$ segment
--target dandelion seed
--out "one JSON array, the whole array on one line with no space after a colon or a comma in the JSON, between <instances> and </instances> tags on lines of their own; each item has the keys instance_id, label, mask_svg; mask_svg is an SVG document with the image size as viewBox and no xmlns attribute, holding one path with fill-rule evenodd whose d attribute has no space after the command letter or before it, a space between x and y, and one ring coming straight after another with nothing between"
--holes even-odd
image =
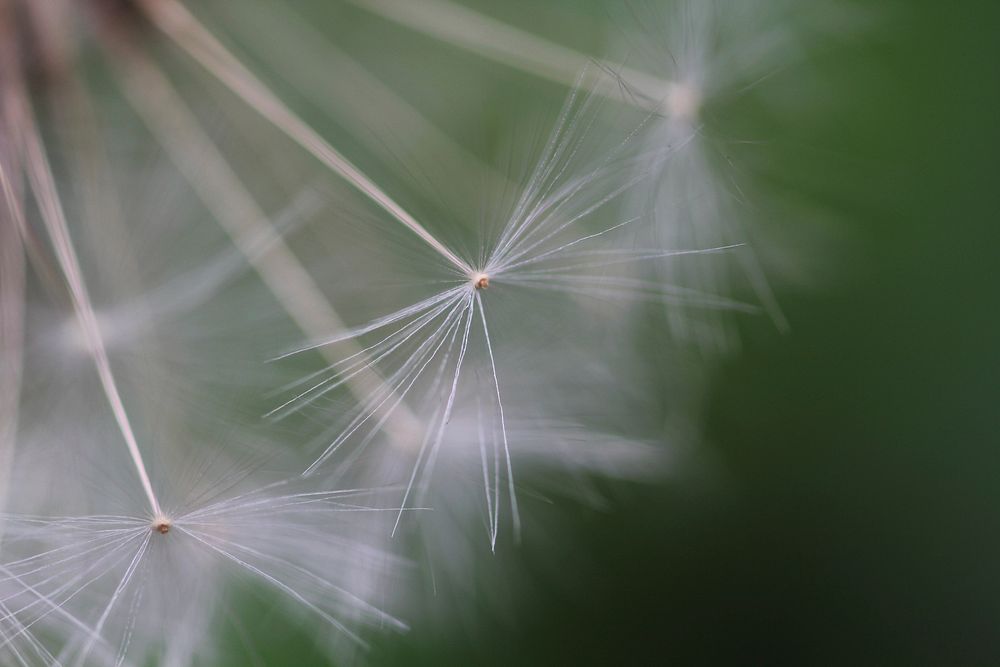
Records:
<instances>
[{"instance_id":1,"label":"dandelion seed","mask_svg":"<svg viewBox=\"0 0 1000 667\"><path fill-rule=\"evenodd\" d=\"M636 250L612 246L610 239L638 224L641 218L630 218L590 232L583 227L598 212L606 211L641 180L631 169L638 130L630 133L587 169L581 167L594 158L587 144L598 109L594 97L577 92L569 98L543 154L501 230L476 260L462 260L477 269L468 271L462 282L360 327L286 353L283 357L348 339L360 341L365 354L347 358L286 388L297 393L270 413L278 418L313 405L370 365L384 368L388 389L370 394L304 474L312 475L354 437L360 438L345 460L354 460L373 440L398 401L409 400L424 406L430 418L411 470L402 504L405 508L426 489L471 364L481 369L487 378L484 399L495 417L492 446L481 443L480 448L498 452L494 476L502 475L514 533L518 535L520 520L502 385L503 379L484 292L528 288L620 300L655 298L698 303L706 307L745 308L739 303L677 290L668 285L607 275L615 267L729 251L733 246L695 250ZM487 513L496 516L500 503L500 490L487 488ZM497 520L491 520L491 541L495 544Z\"/></svg>"},{"instance_id":2,"label":"dandelion seed","mask_svg":"<svg viewBox=\"0 0 1000 667\"><path fill-rule=\"evenodd\" d=\"M197 508L170 512L153 517L105 515L49 518L6 514L0 517L8 535L7 560L0 569L0 585L12 591L5 596L9 619L17 619L24 631L37 627L54 628L66 638L66 658L83 665L96 650L118 656L115 665L127 659L140 663L158 654L161 636L168 636L193 650L184 662L210 655L213 649L209 627L193 628L185 622L192 612L200 619L208 609L217 612L226 592L244 575L257 580L293 605L301 607L361 646L365 642L353 627L377 623L404 629L403 623L363 601L366 577L392 564L393 558L370 547L362 538L361 524L350 517L386 511L362 502L373 491L357 490L323 492L286 490L289 483L276 483L201 504ZM0 641L6 647L26 632L16 632Z\"/></svg>"}]
</instances>

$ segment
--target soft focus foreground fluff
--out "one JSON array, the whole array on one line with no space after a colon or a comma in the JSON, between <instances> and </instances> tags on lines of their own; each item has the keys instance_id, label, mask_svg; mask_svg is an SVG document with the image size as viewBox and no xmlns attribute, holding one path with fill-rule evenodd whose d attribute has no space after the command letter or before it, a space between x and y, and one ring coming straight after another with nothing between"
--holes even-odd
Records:
<instances>
[{"instance_id":1,"label":"soft focus foreground fluff","mask_svg":"<svg viewBox=\"0 0 1000 667\"><path fill-rule=\"evenodd\" d=\"M243 20L269 16L276 39L329 57L360 101L341 105L307 73L283 75L279 54L260 49L261 71L310 93L306 99L355 133L337 147L211 29L177 0L0 2L0 570L0 657L5 665L208 664L239 659L222 637L238 636L248 659L258 659L240 600L261 592L294 619L308 619L318 646L340 661L358 657L374 629L405 630L392 612L408 562L399 546L419 544L419 565L443 579L459 611L480 545L531 538L530 507L553 496L580 502L601 501L590 481L607 477L654 483L676 468L687 439L667 436L690 431L702 375L675 363L670 350L693 336L704 348L725 348L733 313L769 313L780 329L787 326L743 231L703 133L703 105L769 70L739 71L740 53L714 53L720 35L769 62L786 52L786 40L768 36L782 16L751 12L758 25L730 6L682 2L642 24L662 47L664 70L650 75L561 49L444 0L427 0L419 17L396 0L356 0L368 10L567 86L571 91L561 112L536 142L513 140L498 167L474 155L289 10L249 3ZM664 332L652 358L637 353L637 331L665 313L678 338ZM662 412L647 399L667 375L679 409ZM409 133L396 144L363 131L379 121Z\"/></svg>"}]
</instances>

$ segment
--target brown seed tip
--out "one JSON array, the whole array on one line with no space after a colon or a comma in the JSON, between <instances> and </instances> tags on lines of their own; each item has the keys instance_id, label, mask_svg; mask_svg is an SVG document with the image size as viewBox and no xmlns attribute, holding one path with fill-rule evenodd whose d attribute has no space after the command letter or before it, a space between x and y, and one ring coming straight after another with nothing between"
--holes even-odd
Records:
<instances>
[{"instance_id":1,"label":"brown seed tip","mask_svg":"<svg viewBox=\"0 0 1000 667\"><path fill-rule=\"evenodd\" d=\"M489 276L486 274L478 274L474 279L474 285L475 289L479 290L483 290L489 288Z\"/></svg>"},{"instance_id":2,"label":"brown seed tip","mask_svg":"<svg viewBox=\"0 0 1000 667\"><path fill-rule=\"evenodd\" d=\"M157 519L153 524L153 529L161 534L165 534L169 533L171 525L170 521L167 519Z\"/></svg>"}]
</instances>

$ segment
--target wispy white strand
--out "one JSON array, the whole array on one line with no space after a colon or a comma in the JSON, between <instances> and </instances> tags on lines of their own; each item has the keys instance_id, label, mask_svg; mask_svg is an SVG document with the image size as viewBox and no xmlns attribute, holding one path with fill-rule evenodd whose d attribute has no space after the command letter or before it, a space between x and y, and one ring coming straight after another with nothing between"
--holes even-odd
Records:
<instances>
[{"instance_id":1,"label":"wispy white strand","mask_svg":"<svg viewBox=\"0 0 1000 667\"><path fill-rule=\"evenodd\" d=\"M149 546L152 533L147 531L129 565L95 625L95 633L100 634L115 604L128 586ZM94 640L92 636L77 658L76 667L82 667L90 653L93 646Z\"/></svg>"},{"instance_id":2,"label":"wispy white strand","mask_svg":"<svg viewBox=\"0 0 1000 667\"><path fill-rule=\"evenodd\" d=\"M465 307L466 314L464 331L459 352L456 363L454 376L442 416L432 445L432 452L440 446L446 426L450 419L456 396L463 362L466 354L471 326L474 313L473 301L470 296ZM414 467L401 504L405 508L409 499L420 462L420 457L418 456L417 463ZM393 529L393 534L395 534L402 516L400 511Z\"/></svg>"},{"instance_id":3,"label":"wispy white strand","mask_svg":"<svg viewBox=\"0 0 1000 667\"><path fill-rule=\"evenodd\" d=\"M505 457L508 481L508 489L515 539L520 539L521 523L516 494L505 419L500 387L493 350L485 314L480 293L476 292L476 300L478 305L490 362L499 413L499 417Z\"/></svg>"},{"instance_id":4,"label":"wispy white strand","mask_svg":"<svg viewBox=\"0 0 1000 667\"><path fill-rule=\"evenodd\" d=\"M404 364L402 368L389 378L389 386L394 386L399 393L398 401L404 398L439 352L452 327L458 326L458 320L455 316L461 308L461 303L453 307L453 309L439 328L428 340L424 341L411 358ZM373 399L374 407L367 409L343 432L328 446L324 452L302 475L309 476L349 438L392 398L390 394L381 400ZM376 427L371 434L378 432ZM401 391L398 389L406 385Z\"/></svg>"}]
</instances>

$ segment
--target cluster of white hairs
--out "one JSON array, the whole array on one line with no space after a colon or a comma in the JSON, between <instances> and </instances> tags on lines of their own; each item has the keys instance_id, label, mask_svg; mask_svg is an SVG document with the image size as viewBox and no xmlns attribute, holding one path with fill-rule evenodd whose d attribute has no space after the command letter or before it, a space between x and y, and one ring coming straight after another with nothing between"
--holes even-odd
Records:
<instances>
[{"instance_id":1,"label":"cluster of white hairs","mask_svg":"<svg viewBox=\"0 0 1000 667\"><path fill-rule=\"evenodd\" d=\"M466 589L477 550L467 536L491 549L529 537L530 504L553 496L591 498L594 477L660 480L676 456L657 401L666 377L689 405L701 382L672 364L690 342L712 354L731 347L733 313L767 313L780 331L787 326L750 243L754 211L725 153L716 150L703 109L749 90L796 56L782 0L623 2L615 31L629 36L629 54L599 60L447 0L349 0L339 10L390 22L565 87L566 102L540 145L509 141L507 170L489 165L332 43L291 7L256 0L192 9L179 0L0 0L0 663L14 665L176 665L260 662L252 611L280 606L285 623L309 618L317 646L336 659L362 658L373 633L406 629L395 608L399 581L429 567ZM385 158L417 154L418 173L394 180ZM334 141L309 116L334 119L345 139ZM417 537L424 557L408 556L400 532ZM651 345L636 330L659 326ZM236 54L242 37L256 61ZM376 121L389 129L373 139Z\"/></svg>"}]
</instances>

